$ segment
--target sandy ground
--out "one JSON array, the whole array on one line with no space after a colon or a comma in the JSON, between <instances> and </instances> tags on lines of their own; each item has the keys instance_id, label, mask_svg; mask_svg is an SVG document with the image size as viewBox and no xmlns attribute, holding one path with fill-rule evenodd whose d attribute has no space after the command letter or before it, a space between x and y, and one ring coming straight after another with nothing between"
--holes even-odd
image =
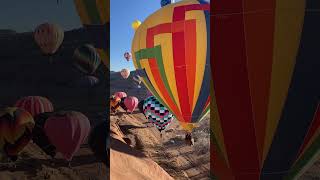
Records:
<instances>
[{"instance_id":1,"label":"sandy ground","mask_svg":"<svg viewBox=\"0 0 320 180\"><path fill-rule=\"evenodd\" d=\"M97 162L90 149L86 145L82 146L80 150L73 159L71 164L71 168L69 168L68 164L63 160L59 154L57 155L55 160L53 160L42 152L40 148L36 145L30 142L21 153L20 157L16 163L16 167L11 167L6 164L0 164L0 179L3 180L105 180L107 176L106 172L107 172L105 165Z\"/></svg>"},{"instance_id":2,"label":"sandy ground","mask_svg":"<svg viewBox=\"0 0 320 180\"><path fill-rule=\"evenodd\" d=\"M209 142L209 131L202 127L208 127L209 117L201 123L203 124L201 125L194 135L195 139L195 146L187 146L184 142L184 132L177 121L173 121L161 138L158 130L150 124L147 121L143 115L137 111L132 114L126 114L121 112L114 116L111 116L111 126L115 126L119 128L127 144L131 146L133 150L140 152L145 156L151 159L164 169L172 178L179 180L189 179L193 180L202 180L209 179L210 165ZM111 163L111 179L113 179L112 174L112 160ZM153 169L148 173L152 173ZM111 150L111 157L113 153Z\"/></svg>"}]
</instances>

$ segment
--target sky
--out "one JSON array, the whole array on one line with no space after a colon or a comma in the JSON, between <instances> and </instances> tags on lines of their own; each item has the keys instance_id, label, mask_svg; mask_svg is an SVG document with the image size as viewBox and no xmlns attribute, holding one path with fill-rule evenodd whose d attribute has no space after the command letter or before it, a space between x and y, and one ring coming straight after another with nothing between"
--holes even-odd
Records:
<instances>
[{"instance_id":1,"label":"sky","mask_svg":"<svg viewBox=\"0 0 320 180\"><path fill-rule=\"evenodd\" d=\"M134 66L131 60L128 62L125 60L123 55L126 51L131 52L131 43L134 35L134 31L131 26L131 25L134 20L138 20L142 22L150 15L156 11L161 8L160 0L111 0L110 20L110 69L113 71L119 71L124 68L128 68L130 70L134 70Z\"/></svg>"},{"instance_id":2,"label":"sky","mask_svg":"<svg viewBox=\"0 0 320 180\"><path fill-rule=\"evenodd\" d=\"M57 4L57 0L22 0L18 1L14 0L1 0L0 12L0 29L12 29L18 32L29 32L34 30L36 26L42 23L47 22L59 24L64 30L68 30L81 27L80 19L77 13L74 5L73 0L59 0L59 4Z\"/></svg>"}]
</instances>

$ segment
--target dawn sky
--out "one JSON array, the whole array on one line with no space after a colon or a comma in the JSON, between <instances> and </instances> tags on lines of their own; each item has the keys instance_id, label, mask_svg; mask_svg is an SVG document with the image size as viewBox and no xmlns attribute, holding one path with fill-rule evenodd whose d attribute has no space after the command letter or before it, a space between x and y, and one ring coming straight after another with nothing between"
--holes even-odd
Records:
<instances>
[{"instance_id":1,"label":"dawn sky","mask_svg":"<svg viewBox=\"0 0 320 180\"><path fill-rule=\"evenodd\" d=\"M81 27L80 19L77 13L74 5L73 0L59 0L59 4L57 4L57 0L22 0L18 1L14 0L1 0L0 11L1 11L0 22L0 29L12 29L19 32L33 31L37 25L45 22L49 22L59 24L64 30L68 30Z\"/></svg>"}]
</instances>

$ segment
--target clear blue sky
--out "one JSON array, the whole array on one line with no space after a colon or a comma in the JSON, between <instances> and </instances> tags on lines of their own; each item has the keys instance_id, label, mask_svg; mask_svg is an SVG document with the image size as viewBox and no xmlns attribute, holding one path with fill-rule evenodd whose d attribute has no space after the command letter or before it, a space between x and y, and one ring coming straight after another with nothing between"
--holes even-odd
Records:
<instances>
[{"instance_id":1,"label":"clear blue sky","mask_svg":"<svg viewBox=\"0 0 320 180\"><path fill-rule=\"evenodd\" d=\"M37 25L45 22L49 22L59 24L64 30L68 30L81 27L80 19L77 13L74 5L73 0L59 0L59 4L57 4L57 0L1 0L0 10L1 14L0 19L0 29L11 29L15 30L19 32L33 31Z\"/></svg>"},{"instance_id":2,"label":"clear blue sky","mask_svg":"<svg viewBox=\"0 0 320 180\"><path fill-rule=\"evenodd\" d=\"M150 15L157 10L161 8L160 0L111 0L110 23L110 69L113 71L119 71L124 68L127 68L134 71L134 66L132 61L127 62L124 58L123 55L125 51L131 52L131 43L134 35L134 31L131 26L132 22L137 19L143 22L145 18L146 18Z\"/></svg>"}]
</instances>

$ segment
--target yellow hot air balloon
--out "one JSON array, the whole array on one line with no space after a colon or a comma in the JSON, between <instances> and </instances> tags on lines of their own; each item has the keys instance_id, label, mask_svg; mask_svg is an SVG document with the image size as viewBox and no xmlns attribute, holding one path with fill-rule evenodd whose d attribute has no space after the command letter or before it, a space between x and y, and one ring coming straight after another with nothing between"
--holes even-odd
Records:
<instances>
[{"instance_id":1,"label":"yellow hot air balloon","mask_svg":"<svg viewBox=\"0 0 320 180\"><path fill-rule=\"evenodd\" d=\"M139 20L135 20L134 22L133 20L132 27L135 31L136 29L137 31L137 29L141 24L141 22Z\"/></svg>"},{"instance_id":2,"label":"yellow hot air balloon","mask_svg":"<svg viewBox=\"0 0 320 180\"><path fill-rule=\"evenodd\" d=\"M210 97L210 44L209 40L210 34L210 4L204 1L190 0L185 0L177 3L165 6L148 17L138 29L136 30L132 44L132 54L134 65L147 88L171 112L187 131L192 131L194 124L202 120L205 115L209 113Z\"/></svg>"},{"instance_id":3,"label":"yellow hot air balloon","mask_svg":"<svg viewBox=\"0 0 320 180\"><path fill-rule=\"evenodd\" d=\"M89 33L94 42L92 43L97 50L102 61L108 68L109 66L109 37L110 7L109 9L110 4L110 0L74 0L75 5L83 25L88 33Z\"/></svg>"}]
</instances>

